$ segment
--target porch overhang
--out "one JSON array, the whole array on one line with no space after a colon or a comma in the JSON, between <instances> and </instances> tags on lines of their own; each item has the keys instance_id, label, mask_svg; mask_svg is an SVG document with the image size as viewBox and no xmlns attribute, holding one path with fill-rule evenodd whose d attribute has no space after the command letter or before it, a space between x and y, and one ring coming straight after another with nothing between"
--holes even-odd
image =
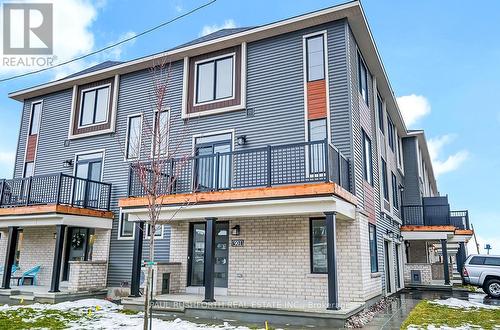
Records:
<instances>
[{"instance_id":1,"label":"porch overhang","mask_svg":"<svg viewBox=\"0 0 500 330\"><path fill-rule=\"evenodd\" d=\"M164 222L181 220L204 219L208 217L225 218L237 218L267 216L281 216L302 215L306 214L316 216L324 216L324 212L337 212L337 218L341 220L354 220L356 216L356 206L341 199L331 196L316 197L288 198L267 200L212 203L208 204L176 205L163 206L160 212L159 220ZM148 217L148 210L144 207L138 208L123 208L121 212L129 214L129 221L147 221Z\"/></svg>"},{"instance_id":2,"label":"porch overhang","mask_svg":"<svg viewBox=\"0 0 500 330\"><path fill-rule=\"evenodd\" d=\"M401 226L401 234L404 240L437 240L446 239L450 243L455 243L466 242L470 239L473 234L473 230L464 230L458 229L453 226Z\"/></svg>"},{"instance_id":3,"label":"porch overhang","mask_svg":"<svg viewBox=\"0 0 500 330\"><path fill-rule=\"evenodd\" d=\"M109 211L101 211L61 205L43 205L41 206L33 206L6 208L0 209L0 228L7 228L11 226L20 227L48 226L53 225L62 225L84 227L91 228L108 229L112 229L113 212Z\"/></svg>"}]
</instances>

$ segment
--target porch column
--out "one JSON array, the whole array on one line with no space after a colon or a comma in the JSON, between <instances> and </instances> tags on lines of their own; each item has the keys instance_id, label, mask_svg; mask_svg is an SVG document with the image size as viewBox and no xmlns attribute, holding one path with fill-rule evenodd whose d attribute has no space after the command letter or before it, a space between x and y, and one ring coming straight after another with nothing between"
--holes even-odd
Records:
<instances>
[{"instance_id":1,"label":"porch column","mask_svg":"<svg viewBox=\"0 0 500 330\"><path fill-rule=\"evenodd\" d=\"M327 260L328 282L328 305L327 309L332 310L339 310L340 308L338 302L338 281L337 274L336 251L336 212L325 212L326 220L326 229L327 251Z\"/></svg>"},{"instance_id":2,"label":"porch column","mask_svg":"<svg viewBox=\"0 0 500 330\"><path fill-rule=\"evenodd\" d=\"M442 253L443 261L444 273L444 277L445 285L449 285L450 283L449 265L447 249L447 240L445 239L441 239Z\"/></svg>"},{"instance_id":3,"label":"porch column","mask_svg":"<svg viewBox=\"0 0 500 330\"><path fill-rule=\"evenodd\" d=\"M133 297L140 297L140 291L139 293L140 285L141 266L142 258L142 254L144 231L144 221L135 222L135 228L134 245L132 265L131 290L130 295Z\"/></svg>"},{"instance_id":4,"label":"porch column","mask_svg":"<svg viewBox=\"0 0 500 330\"><path fill-rule=\"evenodd\" d=\"M49 292L59 292L60 277L62 260L63 250L64 244L64 240L66 225L56 225L56 239L54 256L53 263L52 275L51 284Z\"/></svg>"},{"instance_id":5,"label":"porch column","mask_svg":"<svg viewBox=\"0 0 500 330\"><path fill-rule=\"evenodd\" d=\"M202 302L215 302L214 295L214 276L215 254L215 244L216 232L215 227L217 218L206 218L205 245L204 273L205 298Z\"/></svg>"},{"instance_id":6,"label":"porch column","mask_svg":"<svg viewBox=\"0 0 500 330\"><path fill-rule=\"evenodd\" d=\"M10 289L11 272L15 257L17 240L18 236L18 227L9 226L8 235L8 241L7 245L3 276L2 289Z\"/></svg>"}]
</instances>

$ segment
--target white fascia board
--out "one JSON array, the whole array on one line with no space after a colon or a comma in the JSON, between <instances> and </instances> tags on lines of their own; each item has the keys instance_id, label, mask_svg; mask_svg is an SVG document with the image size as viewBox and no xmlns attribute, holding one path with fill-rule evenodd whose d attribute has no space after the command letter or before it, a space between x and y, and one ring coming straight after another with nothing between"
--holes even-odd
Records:
<instances>
[{"instance_id":1,"label":"white fascia board","mask_svg":"<svg viewBox=\"0 0 500 330\"><path fill-rule=\"evenodd\" d=\"M450 232L443 231L439 232L439 231L434 232L416 231L406 232L408 231L402 231L401 234L404 240L436 240L447 239Z\"/></svg>"},{"instance_id":2,"label":"white fascia board","mask_svg":"<svg viewBox=\"0 0 500 330\"><path fill-rule=\"evenodd\" d=\"M0 218L0 228L8 228L9 226L26 227L35 227L48 226L63 225L85 227L103 229L112 229L112 219L87 216L80 216L61 214L54 213L52 214L46 214L40 215L40 214L16 216L6 216Z\"/></svg>"}]
</instances>

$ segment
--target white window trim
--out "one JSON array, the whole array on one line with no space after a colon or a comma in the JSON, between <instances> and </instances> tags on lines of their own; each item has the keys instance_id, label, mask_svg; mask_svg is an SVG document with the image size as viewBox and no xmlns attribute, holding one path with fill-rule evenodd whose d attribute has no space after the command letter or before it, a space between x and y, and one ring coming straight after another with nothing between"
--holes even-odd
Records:
<instances>
[{"instance_id":1,"label":"white window trim","mask_svg":"<svg viewBox=\"0 0 500 330\"><path fill-rule=\"evenodd\" d=\"M202 111L194 113L187 113L187 106L188 102L187 98L189 85L188 83L189 79L189 57L184 57L183 80L183 89L181 118L184 119L195 118L203 116L211 115L245 109L246 107L246 83L247 79L246 75L247 57L247 46L245 41L241 45L241 77L240 100L240 104L232 106L218 108L216 109ZM193 93L193 98L195 101L195 96ZM207 104L208 103L203 103L199 105ZM232 90L235 92L235 88ZM234 84L236 83L234 79ZM222 100L217 100L218 102ZM227 99L223 99L223 101ZM195 68L196 71L196 65Z\"/></svg>"},{"instance_id":2,"label":"white window trim","mask_svg":"<svg viewBox=\"0 0 500 330\"><path fill-rule=\"evenodd\" d=\"M166 107L161 110L161 112L167 112L167 123L169 124L169 128L167 132L167 136L166 140L167 148L165 154L161 154L158 156L167 156L169 151L170 134L171 128L171 121L170 123L171 117L171 109L170 107ZM155 108L153 118L153 127L152 125L153 132L151 132L151 137L150 135L151 141L150 155L151 157L155 156L153 147L154 141L154 127L156 124L156 114L157 114L159 110ZM141 123L141 129L142 127L142 121Z\"/></svg>"},{"instance_id":3,"label":"white window trim","mask_svg":"<svg viewBox=\"0 0 500 330\"><path fill-rule=\"evenodd\" d=\"M236 54L237 53L233 52L222 55L202 60L196 61L194 64L194 78L195 80L193 98L193 106L197 106L232 100L235 98L236 76ZM197 86L198 79L197 74L198 76L198 65L210 62L214 62L220 59L228 58L232 57L232 66L233 64L232 73L232 96L229 97L202 102L197 102L197 92L198 84ZM214 75L218 74L214 70Z\"/></svg>"},{"instance_id":4,"label":"white window trim","mask_svg":"<svg viewBox=\"0 0 500 330\"><path fill-rule=\"evenodd\" d=\"M77 134L73 134L73 126L75 118L77 106L76 102L78 91L78 85L74 85L72 95L71 111L70 122L68 132L68 139L72 140L92 136L107 134L115 132L116 124L116 116L118 101L118 96L120 77L119 75L114 75L114 85L112 97L112 105L110 110L111 112L110 128L106 129L84 133ZM78 122L77 128L90 127L90 125L86 126L80 127ZM100 125L109 123L108 121L98 124Z\"/></svg>"},{"instance_id":5,"label":"white window trim","mask_svg":"<svg viewBox=\"0 0 500 330\"><path fill-rule=\"evenodd\" d=\"M39 122L39 130L37 136L37 140L35 148L35 152L33 160L33 175L35 174L36 162L38 148L39 138L40 133L42 126L42 118L44 102L42 98L38 100L32 101L30 104L29 113L29 117L28 126L25 144L24 159L23 163L22 168L21 176L24 177L26 164L27 163L26 159L28 148L28 141L30 134L31 124L32 120L33 108L34 105L39 103L41 104L41 108Z\"/></svg>"},{"instance_id":6,"label":"white window trim","mask_svg":"<svg viewBox=\"0 0 500 330\"><path fill-rule=\"evenodd\" d=\"M111 91L111 83L106 83L108 84L104 84L93 87L88 88L80 90L80 102L79 107L80 111L79 115L77 128L85 128L92 127L100 125L107 124L109 120L109 114L111 110L109 107L109 98L113 96L108 93L107 103L108 107L108 108L106 112L106 120L104 121L86 125L80 125L81 119L82 114L83 116L83 97L84 93L105 88L109 88L110 93ZM97 98L97 93L96 96Z\"/></svg>"},{"instance_id":7,"label":"white window trim","mask_svg":"<svg viewBox=\"0 0 500 330\"><path fill-rule=\"evenodd\" d=\"M143 125L143 114L142 112L140 113L132 114L127 116L127 126L125 138L125 140L124 161L135 161L140 159L141 157L141 153ZM139 142L139 156L134 158L132 158L128 157L129 138L130 120L133 117L140 117L140 121Z\"/></svg>"},{"instance_id":8,"label":"white window trim","mask_svg":"<svg viewBox=\"0 0 500 330\"><path fill-rule=\"evenodd\" d=\"M119 216L119 222L117 236L117 240L122 240L127 241L134 240L135 238L136 231L136 227L135 225L137 221L133 221L129 220L128 221L133 223L134 224L132 234L132 236L122 236L121 233L122 233L121 228L122 230L123 217L126 213L122 211L121 207L120 209ZM156 226L161 226L161 236L154 236L154 239L164 239L165 225L163 224L159 224ZM149 224L148 221L144 221L144 238L146 239L150 239L150 235L147 235L147 229Z\"/></svg>"}]
</instances>

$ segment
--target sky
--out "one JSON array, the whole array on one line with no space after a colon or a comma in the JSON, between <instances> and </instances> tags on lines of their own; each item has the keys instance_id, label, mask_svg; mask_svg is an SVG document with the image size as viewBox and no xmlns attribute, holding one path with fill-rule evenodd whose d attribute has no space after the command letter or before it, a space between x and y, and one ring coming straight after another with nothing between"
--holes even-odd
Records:
<instances>
[{"instance_id":1,"label":"sky","mask_svg":"<svg viewBox=\"0 0 500 330\"><path fill-rule=\"evenodd\" d=\"M407 125L410 129L425 129L440 193L448 196L453 210L468 209L477 235L481 254L486 243L493 245L492 253L500 254L500 196L496 186L500 186L500 147L496 134L500 129L500 107L496 100L500 92L500 1L486 0L472 7L461 1L445 0L402 1L398 0L363 0L362 4L379 51ZM9 99L7 93L50 81L106 60L129 60L164 50L225 27L238 27L259 25L339 4L344 1L268 0L239 1L231 0L217 0L214 4L145 36L138 38L105 52L44 73L0 83L0 177L11 178L19 129L21 103ZM151 27L180 15L208 1L190 0L153 0L143 1L121 0L42 0L54 3L54 53L57 57L56 63L82 55L135 35ZM10 68L0 65L0 79L28 71L34 68Z\"/></svg>"}]
</instances>

